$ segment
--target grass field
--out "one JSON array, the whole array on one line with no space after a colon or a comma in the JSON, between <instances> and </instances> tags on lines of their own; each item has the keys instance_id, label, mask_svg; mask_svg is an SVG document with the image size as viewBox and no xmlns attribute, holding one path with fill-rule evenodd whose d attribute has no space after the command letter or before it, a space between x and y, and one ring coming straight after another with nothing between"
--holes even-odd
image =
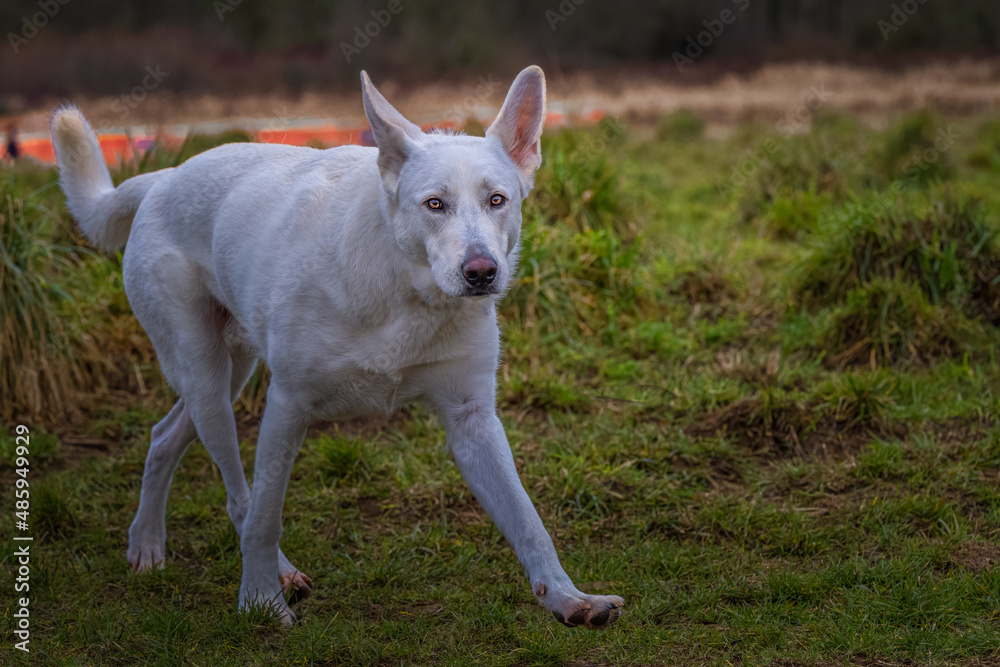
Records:
<instances>
[{"instance_id":1,"label":"grass field","mask_svg":"<svg viewBox=\"0 0 1000 667\"><path fill-rule=\"evenodd\" d=\"M1000 372L996 357L1000 340L1000 122L916 113L877 133L847 115L820 114L806 136L784 136L769 126L743 125L725 140L704 138L700 119L681 111L654 127L601 126L547 137L536 190L526 205L521 277L500 309L506 347L499 375L500 410L524 482L555 541L567 571L583 591L622 594L627 612L605 633L564 628L535 602L515 556L469 492L445 449L441 425L424 410L312 429L297 463L286 502L283 550L314 580L314 594L293 607L301 621L290 629L236 610L241 560L219 473L200 444L190 448L175 476L168 511L168 563L162 573L134 575L124 556L151 428L173 401L122 291L119 259L80 248L52 172L25 167L0 172L3 436L0 478L12 489L15 423L31 426L31 531L36 537L31 583L31 663L97 665L157 664L724 665L979 665L1000 663ZM260 376L236 406L245 465L250 472L266 377ZM5 575L14 575L12 521L4 519L0 551ZM5 631L10 625L14 594L4 590ZM173 163L180 157L160 154L138 169ZM212 144L200 139L186 147L186 156ZM9 634L0 662L15 654Z\"/></svg>"}]
</instances>

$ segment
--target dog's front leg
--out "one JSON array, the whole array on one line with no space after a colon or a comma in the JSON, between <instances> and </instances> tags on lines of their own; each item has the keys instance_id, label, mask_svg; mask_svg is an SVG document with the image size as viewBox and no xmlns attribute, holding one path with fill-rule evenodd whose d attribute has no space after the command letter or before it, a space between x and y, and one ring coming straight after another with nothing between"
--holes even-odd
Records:
<instances>
[{"instance_id":1,"label":"dog's front leg","mask_svg":"<svg viewBox=\"0 0 1000 667\"><path fill-rule=\"evenodd\" d=\"M240 609L244 609L250 605L266 605L276 610L283 622L292 623L296 619L283 598L279 572L279 542L282 531L282 507L294 461L303 441L307 425L303 411L287 399L276 384L272 383L267 394L267 401L258 439L250 504L241 535L241 544L243 572L239 600Z\"/></svg>"},{"instance_id":2,"label":"dog's front leg","mask_svg":"<svg viewBox=\"0 0 1000 667\"><path fill-rule=\"evenodd\" d=\"M623 599L617 596L597 596L584 594L575 587L561 566L553 544L519 478L504 430L491 401L477 401L473 399L437 405L446 423L448 445L463 476L476 497L512 546L525 569L536 597L561 622L570 626L583 625L593 629L605 627L617 618L624 604Z\"/></svg>"}]
</instances>

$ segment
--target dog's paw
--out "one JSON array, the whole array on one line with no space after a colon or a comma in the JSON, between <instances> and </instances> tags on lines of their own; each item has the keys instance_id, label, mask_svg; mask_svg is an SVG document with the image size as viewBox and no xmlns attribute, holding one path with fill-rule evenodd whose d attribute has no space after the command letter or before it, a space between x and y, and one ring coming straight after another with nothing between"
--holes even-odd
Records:
<instances>
[{"instance_id":1,"label":"dog's paw","mask_svg":"<svg viewBox=\"0 0 1000 667\"><path fill-rule=\"evenodd\" d=\"M583 625L590 629L602 629L607 627L618 618L622 611L625 601L619 596L587 596L583 599L576 599L561 610L553 610L553 616L560 622L569 627Z\"/></svg>"},{"instance_id":2,"label":"dog's paw","mask_svg":"<svg viewBox=\"0 0 1000 667\"><path fill-rule=\"evenodd\" d=\"M157 541L136 542L130 541L129 547L127 553L127 559L131 566L133 571L138 573L151 571L157 569L163 570L164 566L164 546Z\"/></svg>"},{"instance_id":3,"label":"dog's paw","mask_svg":"<svg viewBox=\"0 0 1000 667\"><path fill-rule=\"evenodd\" d=\"M258 611L265 612L265 616L286 625L293 625L297 620L296 616L291 610L281 595L267 596L260 594L252 597L244 595L241 591L239 608L242 613L254 613Z\"/></svg>"},{"instance_id":4,"label":"dog's paw","mask_svg":"<svg viewBox=\"0 0 1000 667\"><path fill-rule=\"evenodd\" d=\"M276 611L279 622L285 625L294 625L297 621L297 617L287 605L276 605Z\"/></svg>"},{"instance_id":5,"label":"dog's paw","mask_svg":"<svg viewBox=\"0 0 1000 667\"><path fill-rule=\"evenodd\" d=\"M567 595L548 592L544 584L536 584L534 592L545 607L551 611L556 620L569 627L584 626L590 629L602 629L607 627L619 617L624 606L624 599L618 596L610 596L588 595L578 591Z\"/></svg>"},{"instance_id":6,"label":"dog's paw","mask_svg":"<svg viewBox=\"0 0 1000 667\"><path fill-rule=\"evenodd\" d=\"M289 603L294 604L310 596L312 589L312 582L310 578L295 567L279 549L279 561L278 565L279 573L279 580L282 591L289 595Z\"/></svg>"},{"instance_id":7,"label":"dog's paw","mask_svg":"<svg viewBox=\"0 0 1000 667\"><path fill-rule=\"evenodd\" d=\"M312 581L308 576L297 570L293 570L280 575L280 584L283 592L287 594L289 603L294 604L307 598L311 594L312 588Z\"/></svg>"}]
</instances>

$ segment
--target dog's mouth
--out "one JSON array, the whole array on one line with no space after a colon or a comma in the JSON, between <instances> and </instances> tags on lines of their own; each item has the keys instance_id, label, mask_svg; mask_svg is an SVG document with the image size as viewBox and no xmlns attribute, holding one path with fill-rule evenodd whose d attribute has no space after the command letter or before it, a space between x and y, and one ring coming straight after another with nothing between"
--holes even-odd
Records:
<instances>
[{"instance_id":1,"label":"dog's mouth","mask_svg":"<svg viewBox=\"0 0 1000 667\"><path fill-rule=\"evenodd\" d=\"M461 293L460 297L483 297L498 294L499 290L495 287L474 288L467 288Z\"/></svg>"}]
</instances>

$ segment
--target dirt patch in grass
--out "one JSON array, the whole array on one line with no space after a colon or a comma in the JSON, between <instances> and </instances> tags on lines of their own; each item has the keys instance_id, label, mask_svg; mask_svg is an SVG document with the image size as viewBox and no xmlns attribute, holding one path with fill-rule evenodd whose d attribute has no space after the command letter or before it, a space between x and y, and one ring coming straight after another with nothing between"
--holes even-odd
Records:
<instances>
[{"instance_id":1,"label":"dirt patch in grass","mask_svg":"<svg viewBox=\"0 0 1000 667\"><path fill-rule=\"evenodd\" d=\"M989 427L989 422L985 420L975 421L977 420L958 417L954 417L941 422L931 422L926 428L931 431L941 444L962 446L979 440L983 437L985 429Z\"/></svg>"},{"instance_id":2,"label":"dirt patch in grass","mask_svg":"<svg viewBox=\"0 0 1000 667\"><path fill-rule=\"evenodd\" d=\"M725 375L739 379L749 384L760 386L768 386L773 384L779 370L781 358L781 351L778 347L767 354L763 363L759 363L747 353L745 348L736 345L723 348L716 353L716 361L720 372Z\"/></svg>"},{"instance_id":3,"label":"dirt patch in grass","mask_svg":"<svg viewBox=\"0 0 1000 667\"><path fill-rule=\"evenodd\" d=\"M367 603L359 606L359 610L363 618L370 621L377 621L382 619L385 614L385 609L384 605L376 603Z\"/></svg>"},{"instance_id":4,"label":"dirt patch in grass","mask_svg":"<svg viewBox=\"0 0 1000 667\"><path fill-rule=\"evenodd\" d=\"M401 526L412 525L416 522L432 517L436 519L444 517L449 524L459 525L482 524L485 518L485 512L473 495L463 489L457 493L449 490L412 489L408 492L391 492L388 504L391 508L383 507L382 521L393 522Z\"/></svg>"},{"instance_id":5,"label":"dirt patch in grass","mask_svg":"<svg viewBox=\"0 0 1000 667\"><path fill-rule=\"evenodd\" d=\"M864 421L839 421L828 408L814 404L790 403L778 406L765 406L758 398L746 398L700 415L695 422L684 429L685 434L697 438L726 437L764 458L807 457L830 457L857 452L875 437L896 436L905 438L906 430L904 426L869 423Z\"/></svg>"},{"instance_id":6,"label":"dirt patch in grass","mask_svg":"<svg viewBox=\"0 0 1000 667\"><path fill-rule=\"evenodd\" d=\"M433 616L441 613L444 609L444 604L439 601L432 601L423 600L413 602L405 613L409 615L418 615Z\"/></svg>"},{"instance_id":7,"label":"dirt patch in grass","mask_svg":"<svg viewBox=\"0 0 1000 667\"><path fill-rule=\"evenodd\" d=\"M791 659L782 659L769 663L769 667L914 667L922 663L908 659L898 660L857 656L836 661L828 661L807 662ZM1000 660L992 659L969 659L946 663L960 667L995 667L1000 664Z\"/></svg>"},{"instance_id":8,"label":"dirt patch in grass","mask_svg":"<svg viewBox=\"0 0 1000 667\"><path fill-rule=\"evenodd\" d=\"M671 293L684 298L692 308L691 315L692 319L700 317L717 318L727 313L737 302L739 295L737 290L730 280L711 267L701 267L682 273L671 289Z\"/></svg>"},{"instance_id":9,"label":"dirt patch in grass","mask_svg":"<svg viewBox=\"0 0 1000 667\"><path fill-rule=\"evenodd\" d=\"M966 542L954 550L947 561L954 566L964 569L974 574L978 574L985 570L992 569L1000 565L1000 545L987 542Z\"/></svg>"},{"instance_id":10,"label":"dirt patch in grass","mask_svg":"<svg viewBox=\"0 0 1000 667\"><path fill-rule=\"evenodd\" d=\"M726 485L737 485L743 482L743 473L734 460L725 457L714 455L709 455L703 458L693 459L682 455L670 457L670 468L674 471L685 470L700 473L713 488L717 490Z\"/></svg>"},{"instance_id":11,"label":"dirt patch in grass","mask_svg":"<svg viewBox=\"0 0 1000 667\"><path fill-rule=\"evenodd\" d=\"M58 452L53 456L36 457L32 463L47 474L81 467L84 462L92 458L119 457L127 449L135 446L135 438L124 429L121 424L105 421L101 428L92 428L92 421L104 413L123 413L130 410L142 396L125 390L110 389L99 395L78 395L78 403L73 410L68 412L66 422L44 426L48 433L58 438ZM10 465L10 461L0 460L0 470Z\"/></svg>"},{"instance_id":12,"label":"dirt patch in grass","mask_svg":"<svg viewBox=\"0 0 1000 667\"><path fill-rule=\"evenodd\" d=\"M885 660L878 658L856 657L840 661L821 661L813 663L804 662L792 659L783 659L770 663L770 667L905 667L914 666L919 664L911 660L905 659L901 661L897 660ZM982 663L967 663L970 664L984 664Z\"/></svg>"},{"instance_id":13,"label":"dirt patch in grass","mask_svg":"<svg viewBox=\"0 0 1000 667\"><path fill-rule=\"evenodd\" d=\"M723 305L734 300L737 296L736 290L728 279L709 269L700 269L687 272L682 277L674 292L685 297L691 305L700 304L710 304Z\"/></svg>"},{"instance_id":14,"label":"dirt patch in grass","mask_svg":"<svg viewBox=\"0 0 1000 667\"><path fill-rule=\"evenodd\" d=\"M973 315L977 315L984 321L996 326L1000 326L1000 262L996 258L976 265L973 281L970 309Z\"/></svg>"},{"instance_id":15,"label":"dirt patch in grass","mask_svg":"<svg viewBox=\"0 0 1000 667\"><path fill-rule=\"evenodd\" d=\"M352 438L372 438L382 431L405 424L411 417L403 410L390 415L374 414L343 421L333 422L325 421L316 423L310 426L306 434L307 439L315 438L322 434L326 434L337 437ZM261 418L244 411L239 411L236 415L237 428L239 440L256 442L259 431Z\"/></svg>"},{"instance_id":16,"label":"dirt patch in grass","mask_svg":"<svg viewBox=\"0 0 1000 667\"><path fill-rule=\"evenodd\" d=\"M382 510L381 503L377 497L366 496L358 499L357 504L363 517L374 518L382 515Z\"/></svg>"},{"instance_id":17,"label":"dirt patch in grass","mask_svg":"<svg viewBox=\"0 0 1000 667\"><path fill-rule=\"evenodd\" d=\"M45 470L50 473L67 469L80 467L87 459L98 457L118 456L125 445L120 438L101 438L67 434L60 437L60 455Z\"/></svg>"}]
</instances>

